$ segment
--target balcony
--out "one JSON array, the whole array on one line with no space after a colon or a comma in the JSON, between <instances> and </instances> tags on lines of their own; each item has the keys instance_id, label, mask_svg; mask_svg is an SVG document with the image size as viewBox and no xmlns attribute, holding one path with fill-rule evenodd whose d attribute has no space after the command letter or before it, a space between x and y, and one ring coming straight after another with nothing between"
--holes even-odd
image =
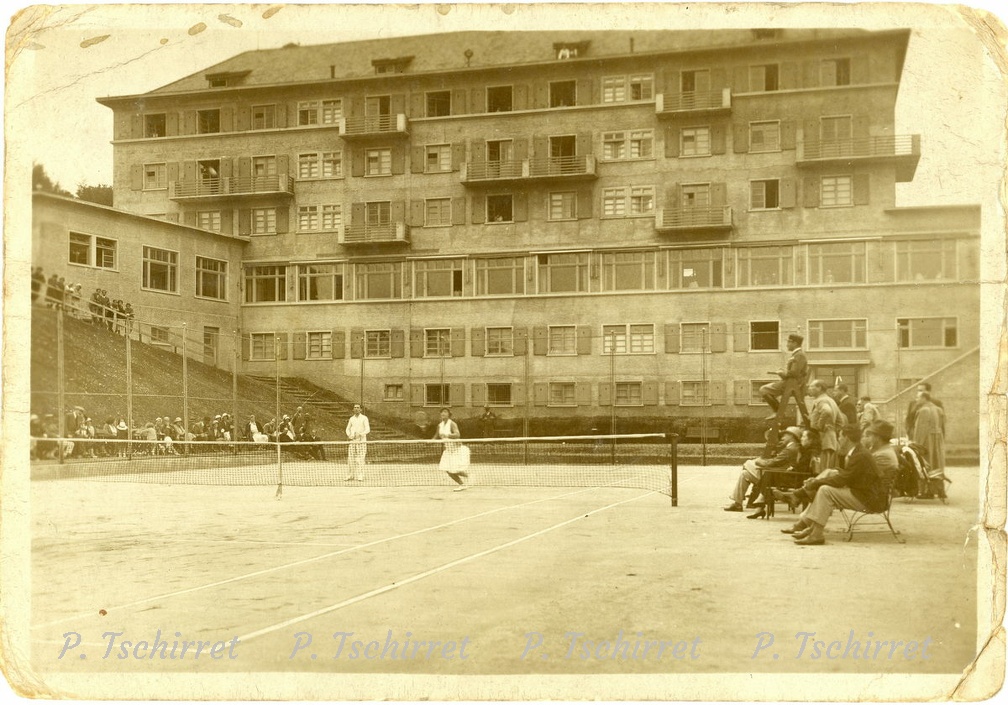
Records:
<instances>
[{"instance_id":1,"label":"balcony","mask_svg":"<svg viewBox=\"0 0 1008 705\"><path fill-rule=\"evenodd\" d=\"M655 227L658 232L668 233L691 232L706 232L729 231L733 228L732 219L732 210L730 206L711 206L707 207L659 208L656 213L655 220Z\"/></svg>"},{"instance_id":2,"label":"balcony","mask_svg":"<svg viewBox=\"0 0 1008 705\"><path fill-rule=\"evenodd\" d=\"M344 117L339 119L339 134L345 139L366 139L388 137L407 137L409 133L407 127L408 123L405 113L383 115L355 117Z\"/></svg>"},{"instance_id":3,"label":"balcony","mask_svg":"<svg viewBox=\"0 0 1008 705\"><path fill-rule=\"evenodd\" d=\"M800 167L811 168L819 166L827 166L848 165L860 162L891 163L896 167L896 182L912 182L920 156L920 135L914 135L882 136L861 138L809 141L797 145L796 165Z\"/></svg>"},{"instance_id":4,"label":"balcony","mask_svg":"<svg viewBox=\"0 0 1008 705\"><path fill-rule=\"evenodd\" d=\"M656 113L658 117L672 118L677 117L694 117L700 115L726 115L731 113L731 88L724 88L716 91L687 92L664 94L660 93L656 95Z\"/></svg>"},{"instance_id":5,"label":"balcony","mask_svg":"<svg viewBox=\"0 0 1008 705\"><path fill-rule=\"evenodd\" d=\"M351 225L346 227L343 234L342 243L348 245L397 244L409 244L409 226L402 222L397 222L380 225Z\"/></svg>"},{"instance_id":6,"label":"balcony","mask_svg":"<svg viewBox=\"0 0 1008 705\"><path fill-rule=\"evenodd\" d=\"M288 175L227 177L170 181L169 198L175 201L209 200L243 196L276 195L290 197L294 194L294 178Z\"/></svg>"},{"instance_id":7,"label":"balcony","mask_svg":"<svg viewBox=\"0 0 1008 705\"><path fill-rule=\"evenodd\" d=\"M549 157L539 159L478 162L468 162L462 165L461 180L466 185L477 185L482 183L495 184L533 180L559 180L570 181L591 180L597 178L595 157L586 155L581 156Z\"/></svg>"}]
</instances>

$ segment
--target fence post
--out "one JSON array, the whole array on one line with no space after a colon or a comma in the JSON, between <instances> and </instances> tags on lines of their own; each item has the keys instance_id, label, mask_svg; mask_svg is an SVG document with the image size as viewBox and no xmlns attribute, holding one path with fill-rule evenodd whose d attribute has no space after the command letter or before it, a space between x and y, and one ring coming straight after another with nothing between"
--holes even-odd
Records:
<instances>
[{"instance_id":1,"label":"fence post","mask_svg":"<svg viewBox=\"0 0 1008 705\"><path fill-rule=\"evenodd\" d=\"M234 348L234 362L232 372L232 398L234 430L234 435L237 436L237 424L239 423L238 410L238 377L241 359L241 347L242 343L241 336L241 328L234 330L233 346Z\"/></svg>"},{"instance_id":2,"label":"fence post","mask_svg":"<svg viewBox=\"0 0 1008 705\"><path fill-rule=\"evenodd\" d=\"M132 442L133 420L132 374L131 338L128 334L126 337L126 367L127 425L127 443L126 454L128 459L132 459Z\"/></svg>"},{"instance_id":3,"label":"fence post","mask_svg":"<svg viewBox=\"0 0 1008 705\"><path fill-rule=\"evenodd\" d=\"M187 325L184 321L182 324L182 373L183 413L183 420L182 424L184 429L183 436L180 440L182 442L183 452L188 456L188 446L185 442L186 440L185 435L188 431L189 425L188 393L187 354Z\"/></svg>"},{"instance_id":4,"label":"fence post","mask_svg":"<svg viewBox=\"0 0 1008 705\"><path fill-rule=\"evenodd\" d=\"M57 411L58 459L61 464L64 460L64 439L66 435L64 387L65 383L64 354L64 327L63 310L57 306L54 310L56 316L57 360Z\"/></svg>"},{"instance_id":5,"label":"fence post","mask_svg":"<svg viewBox=\"0 0 1008 705\"><path fill-rule=\"evenodd\" d=\"M677 449L678 435L674 433L667 433L666 436L669 440L670 446L670 494L671 506L674 508L678 506L678 466Z\"/></svg>"},{"instance_id":6,"label":"fence post","mask_svg":"<svg viewBox=\"0 0 1008 705\"><path fill-rule=\"evenodd\" d=\"M277 459L278 485L276 493L276 498L279 499L282 497L283 483L282 448L282 443L276 441Z\"/></svg>"}]
</instances>

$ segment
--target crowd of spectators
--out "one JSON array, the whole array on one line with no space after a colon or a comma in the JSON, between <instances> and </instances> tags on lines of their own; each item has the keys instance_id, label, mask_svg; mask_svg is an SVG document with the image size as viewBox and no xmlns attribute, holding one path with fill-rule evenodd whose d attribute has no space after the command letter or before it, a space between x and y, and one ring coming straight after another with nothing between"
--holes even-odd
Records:
<instances>
[{"instance_id":1,"label":"crowd of spectators","mask_svg":"<svg viewBox=\"0 0 1008 705\"><path fill-rule=\"evenodd\" d=\"M58 310L64 310L69 315L85 320L89 319L95 325L100 325L121 335L129 334L133 329L134 312L131 303L118 299L112 299L105 289L98 288L91 294L85 310L82 300L82 284L66 283L65 278L54 273L47 279L41 267L34 267L32 271L32 300L33 306L41 299L46 307Z\"/></svg>"}]
</instances>

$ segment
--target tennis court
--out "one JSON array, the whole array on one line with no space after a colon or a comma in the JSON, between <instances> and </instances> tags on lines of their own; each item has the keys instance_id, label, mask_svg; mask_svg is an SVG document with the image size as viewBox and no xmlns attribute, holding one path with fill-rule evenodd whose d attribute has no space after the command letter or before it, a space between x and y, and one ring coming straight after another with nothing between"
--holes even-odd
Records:
<instances>
[{"instance_id":1,"label":"tennis court","mask_svg":"<svg viewBox=\"0 0 1008 705\"><path fill-rule=\"evenodd\" d=\"M503 468L481 470L474 450L473 487L456 493L433 463L413 464L396 484L369 465L365 483L343 482L337 459L329 482L285 484L280 499L270 483L233 486L195 483L185 470L164 470L141 483L88 477L33 481L32 660L41 672L222 672L275 671L431 674L808 672L960 672L976 651L976 549L964 539L975 517L977 468L956 468L955 493L949 505L901 502L892 515L908 544L897 544L888 533L859 533L850 545L831 532L826 547L797 548L777 530L793 520L785 513L770 521L751 521L720 511L737 467L678 467L678 508L669 501L669 466L636 460L605 471L590 462L527 465L507 483L493 480ZM861 639L932 640L929 660L796 660L795 634L802 631L845 640L852 628ZM159 629L169 657L174 642L194 642L185 658L148 658ZM752 657L761 631L777 635L781 658ZM284 480L308 477L309 459L285 462ZM69 635L80 634L80 642L59 658ZM216 651L219 658L207 658L211 643L233 643ZM207 644L199 659L191 656L199 640ZM586 471L572 487L571 468ZM108 632L122 632L110 646Z\"/></svg>"}]
</instances>

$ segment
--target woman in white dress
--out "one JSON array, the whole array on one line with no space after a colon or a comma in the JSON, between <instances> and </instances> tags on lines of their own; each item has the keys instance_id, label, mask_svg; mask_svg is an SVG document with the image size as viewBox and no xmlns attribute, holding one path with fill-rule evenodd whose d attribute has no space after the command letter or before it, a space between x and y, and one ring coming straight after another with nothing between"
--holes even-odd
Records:
<instances>
[{"instance_id":1,"label":"woman in white dress","mask_svg":"<svg viewBox=\"0 0 1008 705\"><path fill-rule=\"evenodd\" d=\"M469 448L459 442L460 434L457 424L451 417L451 411L447 408L442 408L435 438L444 442L444 447L439 466L458 486L453 491L464 491L468 486Z\"/></svg>"}]
</instances>

